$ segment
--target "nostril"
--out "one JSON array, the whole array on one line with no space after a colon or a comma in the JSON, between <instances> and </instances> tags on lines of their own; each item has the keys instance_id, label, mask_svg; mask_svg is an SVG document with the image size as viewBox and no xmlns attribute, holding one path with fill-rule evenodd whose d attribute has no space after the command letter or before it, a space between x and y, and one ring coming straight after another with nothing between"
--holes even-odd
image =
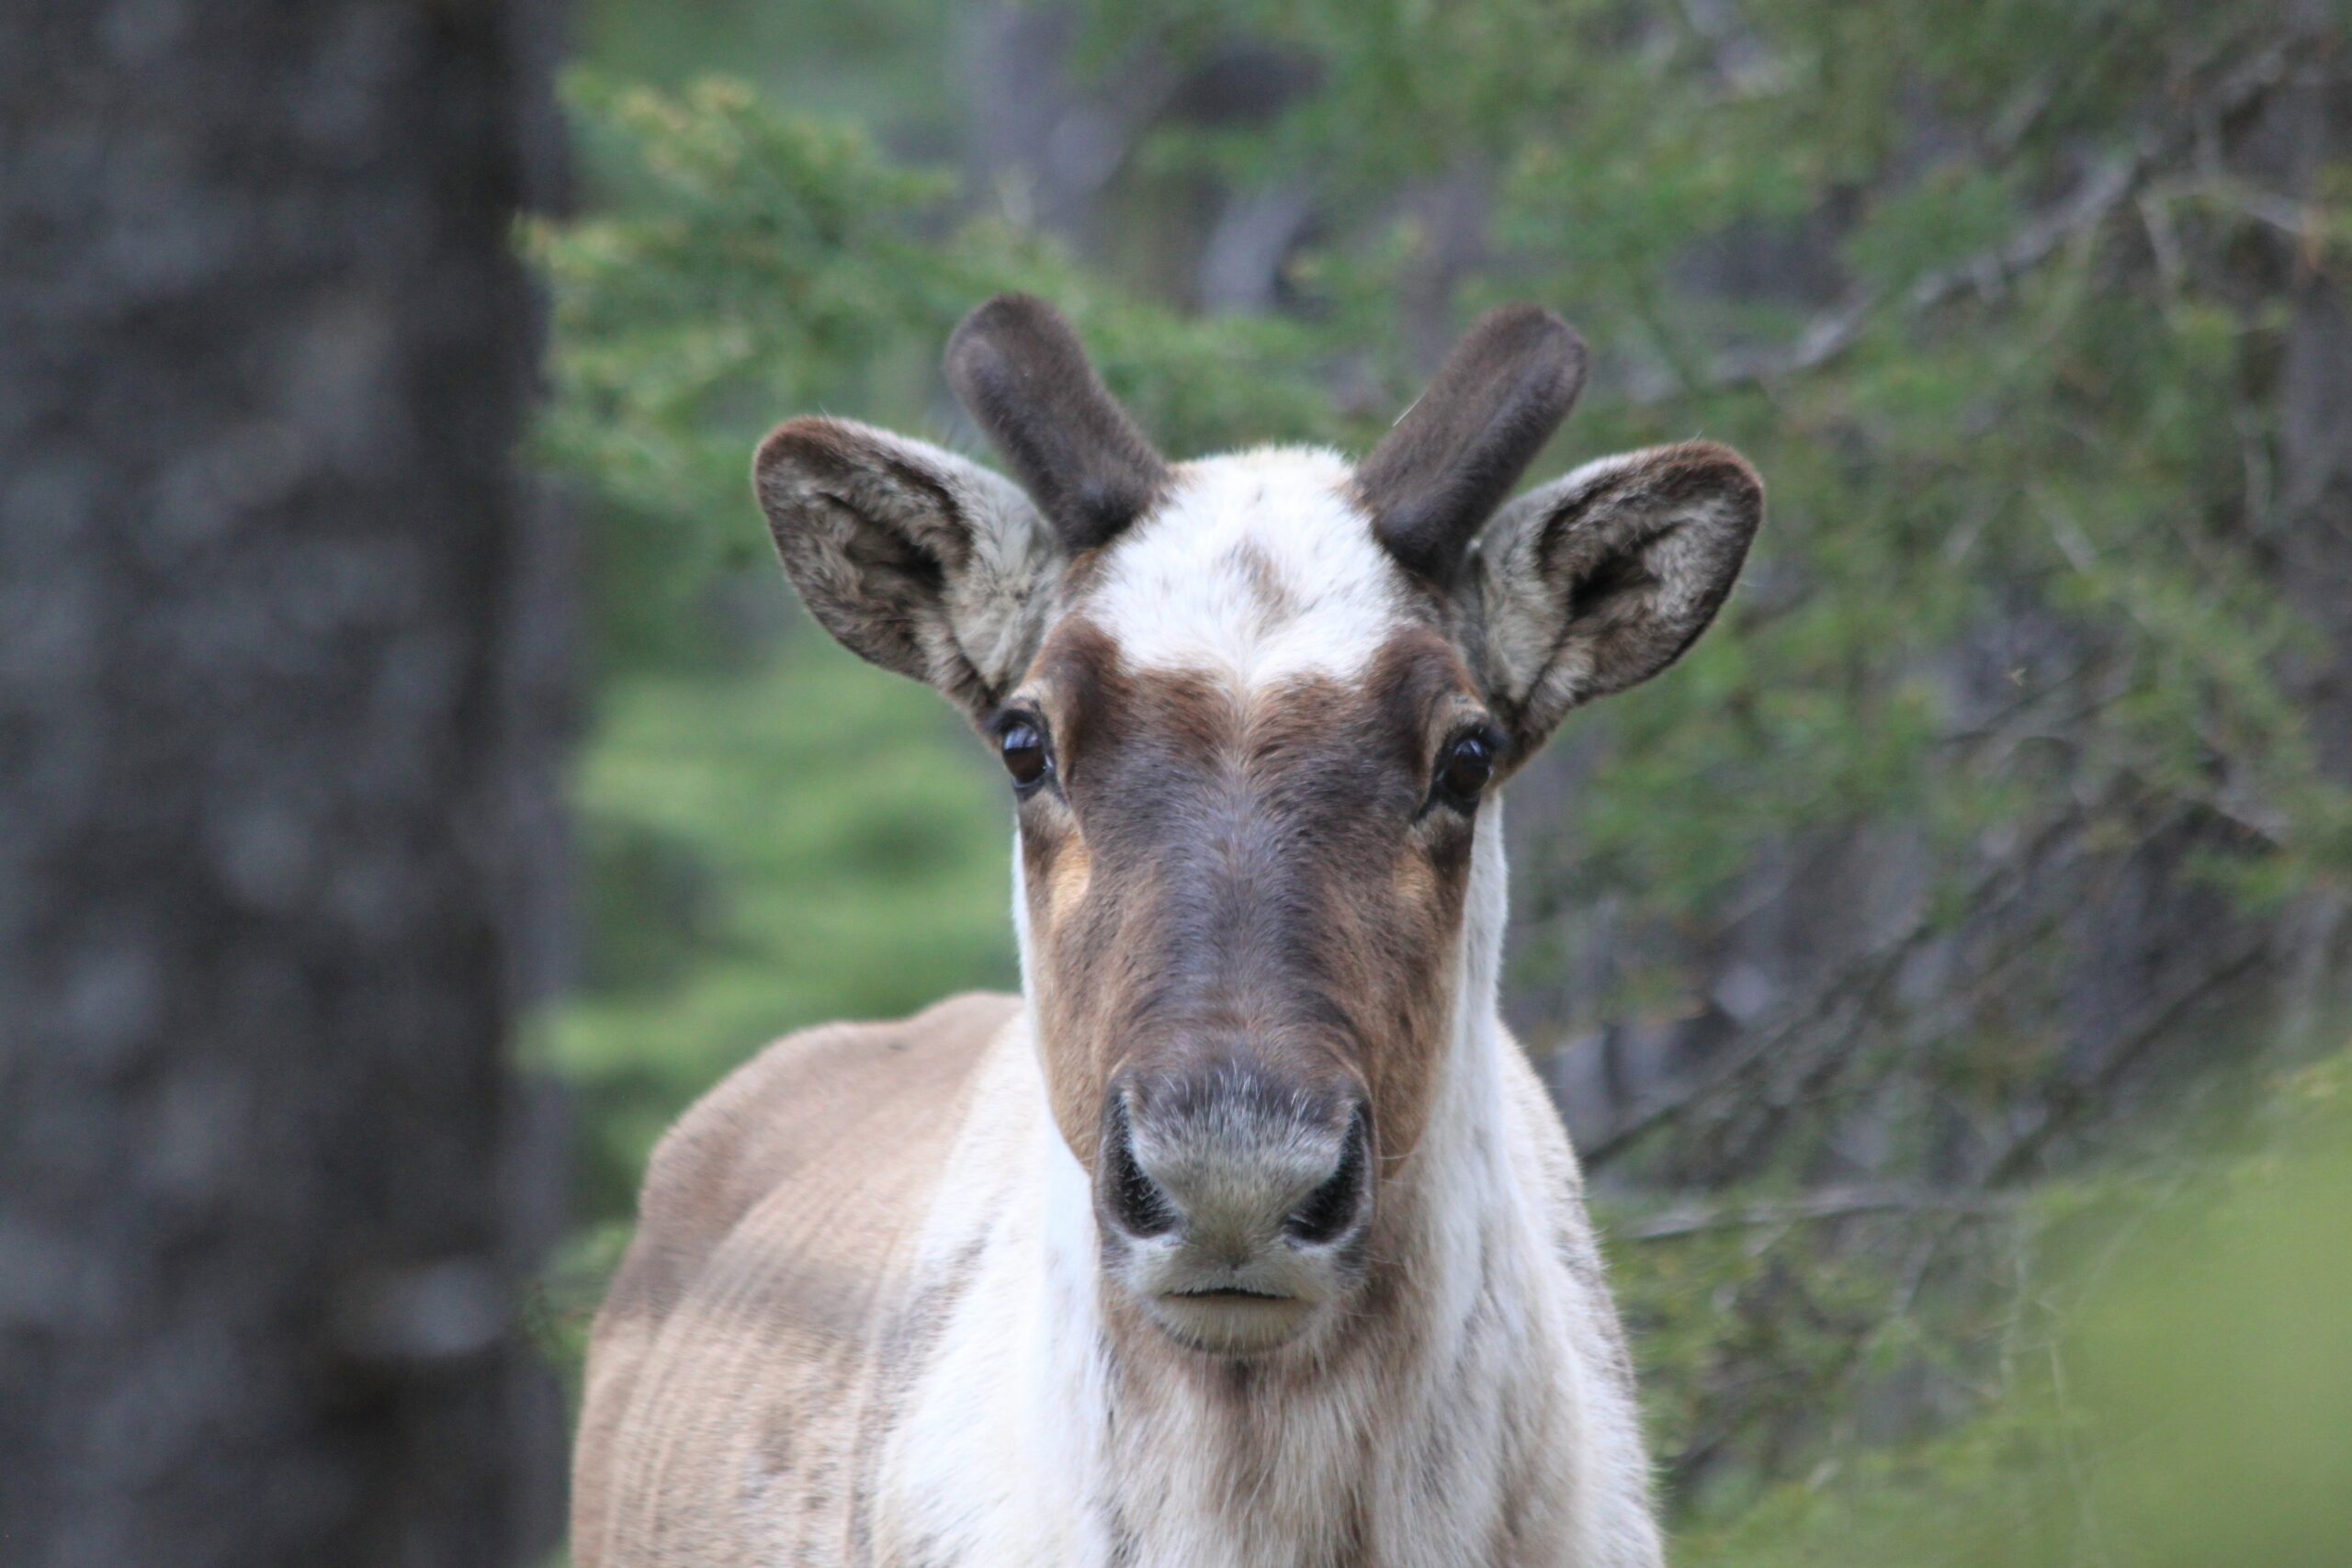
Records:
<instances>
[{"instance_id":1,"label":"nostril","mask_svg":"<svg viewBox=\"0 0 2352 1568\"><path fill-rule=\"evenodd\" d=\"M1114 1108L1106 1151L1108 1162L1106 1187L1112 1214L1121 1226L1140 1238L1163 1235L1176 1228L1180 1216L1163 1190L1144 1172L1134 1155L1127 1116L1123 1105Z\"/></svg>"},{"instance_id":2,"label":"nostril","mask_svg":"<svg viewBox=\"0 0 2352 1568\"><path fill-rule=\"evenodd\" d=\"M1294 1241L1309 1244L1327 1244L1343 1234L1359 1217L1368 1184L1368 1134L1361 1111L1351 1119L1340 1162L1333 1171L1285 1220L1284 1231Z\"/></svg>"}]
</instances>

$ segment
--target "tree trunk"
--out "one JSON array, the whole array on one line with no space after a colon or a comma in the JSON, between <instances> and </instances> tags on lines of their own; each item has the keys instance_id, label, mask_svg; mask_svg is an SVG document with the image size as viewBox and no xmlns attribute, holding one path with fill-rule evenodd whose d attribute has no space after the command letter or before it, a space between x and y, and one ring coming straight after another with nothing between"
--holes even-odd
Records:
<instances>
[{"instance_id":1,"label":"tree trunk","mask_svg":"<svg viewBox=\"0 0 2352 1568\"><path fill-rule=\"evenodd\" d=\"M555 527L509 463L533 387L539 322L508 231L555 176L548 8L533 0L6 0L0 5L0 1559L13 1568L517 1563L549 1545L561 1436L550 1381L515 1328L513 1289L548 1230L557 1159L543 1109L508 1067L516 1009L548 981L560 587Z\"/></svg>"}]
</instances>

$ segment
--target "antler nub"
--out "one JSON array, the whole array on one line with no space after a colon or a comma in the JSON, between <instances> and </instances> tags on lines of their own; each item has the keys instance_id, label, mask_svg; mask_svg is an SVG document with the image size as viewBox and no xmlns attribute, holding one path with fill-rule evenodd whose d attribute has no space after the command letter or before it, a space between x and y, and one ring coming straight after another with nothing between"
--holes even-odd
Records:
<instances>
[{"instance_id":1,"label":"antler nub","mask_svg":"<svg viewBox=\"0 0 2352 1568\"><path fill-rule=\"evenodd\" d=\"M1530 304L1495 309L1480 318L1449 355L1430 386L1357 468L1356 484L1381 542L1408 570L1440 586L1451 585L1473 537L1498 508L1571 408L1584 382L1587 355L1582 341L1559 317Z\"/></svg>"},{"instance_id":2,"label":"antler nub","mask_svg":"<svg viewBox=\"0 0 2352 1568\"><path fill-rule=\"evenodd\" d=\"M1101 547L1149 508L1166 481L1167 465L1102 383L1069 322L1051 306L1032 297L1009 293L990 299L969 313L949 339L944 370L953 389L1001 452L1016 477L1072 554Z\"/></svg>"}]
</instances>

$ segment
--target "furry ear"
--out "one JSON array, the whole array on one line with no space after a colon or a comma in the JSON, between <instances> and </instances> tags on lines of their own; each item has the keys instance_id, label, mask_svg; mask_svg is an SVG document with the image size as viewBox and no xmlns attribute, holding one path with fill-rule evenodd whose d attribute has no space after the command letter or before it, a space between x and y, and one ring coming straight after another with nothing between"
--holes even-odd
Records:
<instances>
[{"instance_id":1,"label":"furry ear","mask_svg":"<svg viewBox=\"0 0 2352 1568\"><path fill-rule=\"evenodd\" d=\"M811 613L844 646L875 664L930 683L977 718L989 712L1024 671L1038 641L1064 558L1056 537L1027 497L1010 481L935 446L850 422L810 416L783 423L760 445L753 466L754 488L785 568Z\"/></svg>"},{"instance_id":2,"label":"furry ear","mask_svg":"<svg viewBox=\"0 0 2352 1568\"><path fill-rule=\"evenodd\" d=\"M1727 447L1702 442L1641 451L1596 461L1521 497L1501 511L1477 541L1470 570L1483 676L1521 752L1540 743L1571 707L1648 680L1677 660L1708 626L1736 581L1763 511L1762 481L1746 461Z\"/></svg>"}]
</instances>

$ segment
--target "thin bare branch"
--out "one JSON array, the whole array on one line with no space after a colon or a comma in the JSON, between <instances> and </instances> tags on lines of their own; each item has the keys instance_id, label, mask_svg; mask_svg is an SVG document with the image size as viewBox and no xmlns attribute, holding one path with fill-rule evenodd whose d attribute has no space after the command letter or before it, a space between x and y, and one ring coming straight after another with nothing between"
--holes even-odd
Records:
<instances>
[{"instance_id":1,"label":"thin bare branch","mask_svg":"<svg viewBox=\"0 0 2352 1568\"><path fill-rule=\"evenodd\" d=\"M1943 1192L1914 1189L1825 1189L1792 1199L1755 1202L1680 1206L1627 1224L1610 1227L1610 1234L1619 1239L1647 1242L1685 1237L1712 1232L1835 1221L1851 1217L1894 1213L1925 1213L1994 1216L2012 1212L2015 1203L2003 1196L1974 1191Z\"/></svg>"},{"instance_id":2,"label":"thin bare branch","mask_svg":"<svg viewBox=\"0 0 2352 1568\"><path fill-rule=\"evenodd\" d=\"M1628 1113L1616 1126L1579 1145L1580 1157L1589 1169L1605 1165L1647 1135L1707 1103L1856 997L1867 998L1890 981L1911 956L1947 928L1937 920L1923 918L1900 934L1856 960L1786 1013L1776 1026L1752 1033L1745 1042L1713 1062L1691 1082ZM1977 910L2019 884L2056 843L2081 826L2079 814L2070 813L2045 825L2018 853L1980 878L1962 899L1963 907ZM1862 1032L1853 1031L1840 1037L1838 1048L1859 1046Z\"/></svg>"},{"instance_id":3,"label":"thin bare branch","mask_svg":"<svg viewBox=\"0 0 2352 1568\"><path fill-rule=\"evenodd\" d=\"M1788 344L1726 352L1690 380L1703 389L1719 390L1775 381L1818 369L1850 351L1883 305L1897 301L1905 316L1922 315L1965 293L1993 294L2095 229L2136 195L2162 165L2193 143L2196 126L2232 117L2252 105L2286 78L2299 41L2290 39L2258 51L2187 110L2149 121L2125 151L2100 159L2067 196L2030 218L2006 240L1949 266L1923 273L1896 296L1880 288L1863 288L1820 313ZM1623 394L1637 404L1663 402L1688 390L1679 378L1645 377L1628 384Z\"/></svg>"}]
</instances>

